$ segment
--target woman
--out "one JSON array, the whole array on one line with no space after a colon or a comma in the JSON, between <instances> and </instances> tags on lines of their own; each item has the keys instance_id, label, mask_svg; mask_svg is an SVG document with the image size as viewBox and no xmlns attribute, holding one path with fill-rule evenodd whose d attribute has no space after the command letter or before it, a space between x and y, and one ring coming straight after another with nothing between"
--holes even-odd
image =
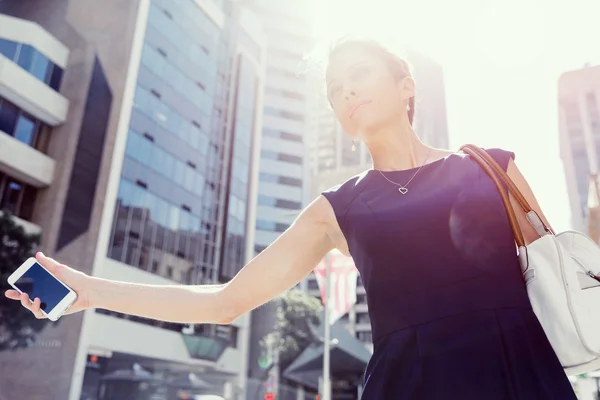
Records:
<instances>
[{"instance_id":1,"label":"woman","mask_svg":"<svg viewBox=\"0 0 600 400\"><path fill-rule=\"evenodd\" d=\"M290 228L269 247L246 265L228 284L209 286L156 286L110 281L84 275L41 254L37 256L40 262L80 294L69 314L89 308L101 308L155 319L183 323L209 323L226 324L282 293L307 276L333 247L353 257L366 287L375 351L366 370L363 399L520 399L576 399L575 395L529 303L508 221L494 183L468 155L427 147L412 131L415 87L406 63L376 43L349 39L336 45L330 55L326 76L329 101L345 131L355 140L363 140L373 157L373 168L322 194L305 209ZM543 216L533 193L515 165L513 153L493 148L489 153L502 165L539 214ZM30 304L27 297L10 290L5 295L19 301L37 317L42 318L39 299ZM522 215L518 215L529 243L537 236Z\"/></svg>"}]
</instances>

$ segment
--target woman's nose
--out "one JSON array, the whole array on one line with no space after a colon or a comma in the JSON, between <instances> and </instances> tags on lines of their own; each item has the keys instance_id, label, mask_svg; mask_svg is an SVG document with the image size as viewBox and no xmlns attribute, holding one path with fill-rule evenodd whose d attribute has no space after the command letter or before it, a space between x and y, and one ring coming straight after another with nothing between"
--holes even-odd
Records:
<instances>
[{"instance_id":1,"label":"woman's nose","mask_svg":"<svg viewBox=\"0 0 600 400\"><path fill-rule=\"evenodd\" d=\"M348 101L353 98L356 97L356 93L355 91L351 91L346 94L346 100L348 100Z\"/></svg>"}]
</instances>

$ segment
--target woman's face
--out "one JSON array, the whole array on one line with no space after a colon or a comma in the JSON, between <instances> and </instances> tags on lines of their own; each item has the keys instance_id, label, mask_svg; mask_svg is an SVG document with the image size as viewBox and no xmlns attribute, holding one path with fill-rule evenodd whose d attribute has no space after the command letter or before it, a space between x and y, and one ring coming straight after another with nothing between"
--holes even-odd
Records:
<instances>
[{"instance_id":1,"label":"woman's face","mask_svg":"<svg viewBox=\"0 0 600 400\"><path fill-rule=\"evenodd\" d=\"M409 98L414 95L414 83L411 78L396 79L382 57L377 55L375 51L360 45L348 44L337 50L331 55L326 74L327 94L335 113L345 132L354 138L365 138L373 131L382 126L392 119L407 118L406 107Z\"/></svg>"}]
</instances>

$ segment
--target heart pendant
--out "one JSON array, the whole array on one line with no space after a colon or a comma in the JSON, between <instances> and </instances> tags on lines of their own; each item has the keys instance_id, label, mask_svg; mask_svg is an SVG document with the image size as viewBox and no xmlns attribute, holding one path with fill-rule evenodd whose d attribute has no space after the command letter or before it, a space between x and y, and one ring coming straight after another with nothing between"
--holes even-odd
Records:
<instances>
[{"instance_id":1,"label":"heart pendant","mask_svg":"<svg viewBox=\"0 0 600 400\"><path fill-rule=\"evenodd\" d=\"M405 194L408 192L408 189L404 187L399 187L398 190L400 193L404 195Z\"/></svg>"}]
</instances>

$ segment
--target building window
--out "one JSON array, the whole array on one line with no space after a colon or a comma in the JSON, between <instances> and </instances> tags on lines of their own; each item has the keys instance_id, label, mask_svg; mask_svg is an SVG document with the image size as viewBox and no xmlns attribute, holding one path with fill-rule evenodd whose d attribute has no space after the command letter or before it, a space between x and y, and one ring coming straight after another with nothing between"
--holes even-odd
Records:
<instances>
[{"instance_id":1,"label":"building window","mask_svg":"<svg viewBox=\"0 0 600 400\"><path fill-rule=\"evenodd\" d=\"M205 178L202 172L198 170L198 166L188 160L184 163L176 158L176 156L164 150L156 143L151 135L143 134L130 130L128 134L126 149L127 156L149 168L152 168L155 172L176 183L191 193L201 196L203 192L205 183Z\"/></svg>"},{"instance_id":2,"label":"building window","mask_svg":"<svg viewBox=\"0 0 600 400\"><path fill-rule=\"evenodd\" d=\"M258 198L258 205L269 206L275 206L276 202L276 201L274 198L262 195L259 195Z\"/></svg>"},{"instance_id":3,"label":"building window","mask_svg":"<svg viewBox=\"0 0 600 400\"><path fill-rule=\"evenodd\" d=\"M265 250L267 247L268 246L256 245L255 246L255 253L258 254Z\"/></svg>"},{"instance_id":4,"label":"building window","mask_svg":"<svg viewBox=\"0 0 600 400\"><path fill-rule=\"evenodd\" d=\"M280 139L297 142L303 142L302 137L301 135L285 132L272 129L264 128L263 131L263 136L268 137Z\"/></svg>"},{"instance_id":5,"label":"building window","mask_svg":"<svg viewBox=\"0 0 600 400\"><path fill-rule=\"evenodd\" d=\"M270 150L262 150L261 155L263 158L281 161L290 163L295 164L302 165L303 160L302 157L282 153L278 153L274 151Z\"/></svg>"},{"instance_id":6,"label":"building window","mask_svg":"<svg viewBox=\"0 0 600 400\"><path fill-rule=\"evenodd\" d=\"M204 253L197 251L201 248L206 251L206 234L211 230L207 220L200 217L201 207L189 207L174 203L173 199L161 198L151 191L153 186L141 181L132 182L122 178L119 188L109 251L109 257L116 260L147 271L157 273L170 279L179 280L183 283L187 283L185 274L191 265L199 262Z\"/></svg>"},{"instance_id":7,"label":"building window","mask_svg":"<svg viewBox=\"0 0 600 400\"><path fill-rule=\"evenodd\" d=\"M304 121L304 116L299 114L283 110L278 109L271 107L265 107L264 112L266 113L264 114L272 115L287 119L299 121Z\"/></svg>"},{"instance_id":8,"label":"building window","mask_svg":"<svg viewBox=\"0 0 600 400\"><path fill-rule=\"evenodd\" d=\"M318 281L315 279L309 279L308 282L308 289L311 290L319 290L319 288Z\"/></svg>"},{"instance_id":9,"label":"building window","mask_svg":"<svg viewBox=\"0 0 600 400\"><path fill-rule=\"evenodd\" d=\"M288 78L294 79L298 79L298 75L292 71L286 70L283 69L271 67L267 69L267 73L270 75L281 76Z\"/></svg>"},{"instance_id":10,"label":"building window","mask_svg":"<svg viewBox=\"0 0 600 400\"><path fill-rule=\"evenodd\" d=\"M362 294L358 294L357 297L357 304L367 304L367 299L366 295Z\"/></svg>"},{"instance_id":11,"label":"building window","mask_svg":"<svg viewBox=\"0 0 600 400\"><path fill-rule=\"evenodd\" d=\"M37 193L36 189L20 182L6 175L0 174L0 211L7 210L18 217L26 220L30 220L32 216L36 193Z\"/></svg>"},{"instance_id":12,"label":"building window","mask_svg":"<svg viewBox=\"0 0 600 400\"><path fill-rule=\"evenodd\" d=\"M275 223L275 231L278 232L284 232L288 229L290 225L289 224L279 223Z\"/></svg>"},{"instance_id":13,"label":"building window","mask_svg":"<svg viewBox=\"0 0 600 400\"><path fill-rule=\"evenodd\" d=\"M17 51L18 43L4 39L0 39L0 54L4 55L7 59L14 60L17 53Z\"/></svg>"},{"instance_id":14,"label":"building window","mask_svg":"<svg viewBox=\"0 0 600 400\"><path fill-rule=\"evenodd\" d=\"M277 199L269 196L259 195L258 198L258 204L260 205L273 207L285 209L298 210L302 207L301 203L293 201L281 199Z\"/></svg>"},{"instance_id":15,"label":"building window","mask_svg":"<svg viewBox=\"0 0 600 400\"><path fill-rule=\"evenodd\" d=\"M279 153L277 159L280 161L301 165L303 160L302 161L302 157L287 154L283 153Z\"/></svg>"},{"instance_id":16,"label":"building window","mask_svg":"<svg viewBox=\"0 0 600 400\"><path fill-rule=\"evenodd\" d=\"M287 177L283 176L279 176L278 179L278 183L284 185L292 186L297 187L302 187L302 180L295 178Z\"/></svg>"},{"instance_id":17,"label":"building window","mask_svg":"<svg viewBox=\"0 0 600 400\"><path fill-rule=\"evenodd\" d=\"M43 137L42 133L47 134L48 130L43 123L19 108L10 102L0 97L0 131L1 131L30 146L42 151L45 150L45 143L47 138Z\"/></svg>"},{"instance_id":18,"label":"building window","mask_svg":"<svg viewBox=\"0 0 600 400\"><path fill-rule=\"evenodd\" d=\"M256 228L261 230L277 232L282 232L286 231L289 227L289 224L280 223L276 223L276 222L257 219L256 224Z\"/></svg>"},{"instance_id":19,"label":"building window","mask_svg":"<svg viewBox=\"0 0 600 400\"><path fill-rule=\"evenodd\" d=\"M38 79L56 91L58 91L61 83L63 71L60 67L51 62L47 57L30 45L20 43L4 39L0 39L0 53L17 64Z\"/></svg>"},{"instance_id":20,"label":"building window","mask_svg":"<svg viewBox=\"0 0 600 400\"><path fill-rule=\"evenodd\" d=\"M265 90L266 93L269 94L280 96L287 98L301 100L305 100L305 96L302 94L295 92L287 90L269 87L268 86Z\"/></svg>"},{"instance_id":21,"label":"building window","mask_svg":"<svg viewBox=\"0 0 600 400\"><path fill-rule=\"evenodd\" d=\"M301 204L302 203L293 201L280 199L276 199L275 203L275 207L280 208L286 209L297 210L301 208Z\"/></svg>"},{"instance_id":22,"label":"building window","mask_svg":"<svg viewBox=\"0 0 600 400\"><path fill-rule=\"evenodd\" d=\"M357 322L360 323L369 323L370 325L370 319L368 314L366 313L362 314L358 314L357 317Z\"/></svg>"},{"instance_id":23,"label":"building window","mask_svg":"<svg viewBox=\"0 0 600 400\"><path fill-rule=\"evenodd\" d=\"M274 174L264 173L260 173L260 181L265 182L273 183L277 183L283 185L298 187L302 187L302 180L295 178L280 176Z\"/></svg>"},{"instance_id":24,"label":"building window","mask_svg":"<svg viewBox=\"0 0 600 400\"><path fill-rule=\"evenodd\" d=\"M259 180L263 182L277 183L278 179L278 176L276 175L265 173L260 173Z\"/></svg>"},{"instance_id":25,"label":"building window","mask_svg":"<svg viewBox=\"0 0 600 400\"><path fill-rule=\"evenodd\" d=\"M7 133L12 136L15 129L16 124L20 111L15 105L5 100L0 103L0 130Z\"/></svg>"},{"instance_id":26,"label":"building window","mask_svg":"<svg viewBox=\"0 0 600 400\"><path fill-rule=\"evenodd\" d=\"M276 230L276 226L275 222L257 219L256 222L256 228L262 230L270 231L274 231Z\"/></svg>"},{"instance_id":27,"label":"building window","mask_svg":"<svg viewBox=\"0 0 600 400\"><path fill-rule=\"evenodd\" d=\"M278 158L278 153L270 150L262 150L261 152L261 156L264 158L273 160L277 160Z\"/></svg>"},{"instance_id":28,"label":"building window","mask_svg":"<svg viewBox=\"0 0 600 400\"><path fill-rule=\"evenodd\" d=\"M300 135L290 133L286 132L281 132L281 139L297 142L303 142L302 136Z\"/></svg>"},{"instance_id":29,"label":"building window","mask_svg":"<svg viewBox=\"0 0 600 400\"><path fill-rule=\"evenodd\" d=\"M372 332L358 332L357 335L358 340L359 340L366 343L371 343L372 341Z\"/></svg>"}]
</instances>

